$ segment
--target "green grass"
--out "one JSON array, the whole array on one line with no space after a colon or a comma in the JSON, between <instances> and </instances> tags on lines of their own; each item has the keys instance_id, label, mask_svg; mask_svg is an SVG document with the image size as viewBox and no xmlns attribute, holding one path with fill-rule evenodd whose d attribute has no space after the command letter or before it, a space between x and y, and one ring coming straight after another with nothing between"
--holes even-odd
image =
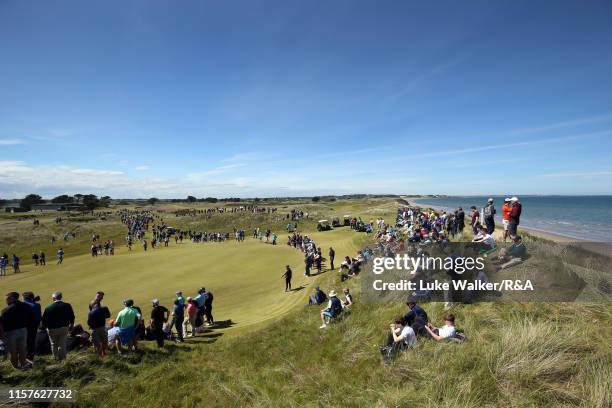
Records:
<instances>
[{"instance_id":1,"label":"green grass","mask_svg":"<svg viewBox=\"0 0 612 408\"><path fill-rule=\"evenodd\" d=\"M454 310L459 327L467 331L468 341L462 344L422 341L391 364L382 364L377 347L384 341L390 320L406 310L400 302L361 303L359 278L340 284L338 273L330 272L305 280L300 253L284 245L284 234L279 234L282 244L275 248L256 241L181 245L144 254L140 248L132 255L119 251L115 258L90 259L87 255L68 258L65 265L12 278L11 285L25 291L23 282L49 292L59 285L81 314L95 289L107 290L108 305L116 311L119 300L128 293L143 305L153 296L167 302L179 285L185 291L205 285L215 292L215 317L220 320L231 319L237 323L233 328L208 332L195 341L158 350L146 343L142 353L123 358L112 355L101 363L90 352L70 354L66 364L54 364L47 357L40 360L35 371L12 372L6 362L0 365L4 384L27 386L62 386L79 389L79 406L163 406L182 407L215 406L260 406L317 407L321 406L376 407L430 406L467 407L487 406L530 407L536 406L609 407L612 403L612 347L612 309L609 303L525 303L510 301L457 306ZM325 330L319 330L319 307L303 306L315 282L327 290L349 286L358 301L351 314ZM355 202L312 204L312 209L329 218L332 211L357 214L367 219L382 215L390 219L397 204L392 200L364 200ZM339 258L365 245L367 238L344 227L333 231L312 234L322 247L335 246ZM295 268L294 286L307 285L304 290L285 295L280 277L287 262ZM535 253L554 253L560 249L552 243L529 238ZM424 304L433 321L439 322L444 312L440 303ZM537 257L531 258L525 267L532 267ZM224 222L224 217L204 222ZM82 299L73 293L86 291ZM9 279L0 282L3 290Z\"/></svg>"}]
</instances>

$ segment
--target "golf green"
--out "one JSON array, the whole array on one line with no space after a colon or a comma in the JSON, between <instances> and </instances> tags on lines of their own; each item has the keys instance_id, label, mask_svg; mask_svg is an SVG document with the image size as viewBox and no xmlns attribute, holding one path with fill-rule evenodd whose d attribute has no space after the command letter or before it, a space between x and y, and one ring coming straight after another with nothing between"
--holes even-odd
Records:
<instances>
[{"instance_id":1,"label":"golf green","mask_svg":"<svg viewBox=\"0 0 612 408\"><path fill-rule=\"evenodd\" d=\"M116 248L116 256L103 256L79 255L65 259L63 265L56 265L55 260L50 257L45 267L27 265L22 267L22 272L16 275L11 273L0 280L0 288L4 294L9 291L23 292L29 290L40 296L43 307L51 301L51 293L59 289L63 292L65 301L72 304L78 321L85 326L89 302L98 290L106 292L104 303L110 308L114 318L121 308L123 299L132 298L147 318L150 311L150 300L159 298L163 306L170 307L176 291L181 290L185 296L194 296L198 288L203 286L214 294L213 314L218 321L231 320L234 324L231 329L241 329L273 319L304 303L317 277L307 278L303 276L303 256L300 251L286 245L285 239L282 235L277 246L249 238L240 243L233 241L218 243L171 243L170 247L144 250L137 244L131 252L124 247ZM324 255L331 244L336 249L337 265L344 255L354 255L357 248L355 243L360 236L346 227L332 231L312 234L318 246L322 246ZM303 288L285 294L282 276L287 263L294 269L293 288Z\"/></svg>"}]
</instances>

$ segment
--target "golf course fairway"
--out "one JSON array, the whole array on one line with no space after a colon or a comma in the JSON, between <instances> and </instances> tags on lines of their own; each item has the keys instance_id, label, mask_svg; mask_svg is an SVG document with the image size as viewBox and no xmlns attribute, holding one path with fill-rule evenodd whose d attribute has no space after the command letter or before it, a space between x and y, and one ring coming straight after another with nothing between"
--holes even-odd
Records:
<instances>
[{"instance_id":1,"label":"golf course fairway","mask_svg":"<svg viewBox=\"0 0 612 408\"><path fill-rule=\"evenodd\" d=\"M236 332L260 324L283 315L296 306L304 304L318 277L304 278L304 265L302 252L287 245L282 235L277 246L250 237L240 243L235 241L198 243L185 241L181 244L170 243L169 247L150 248L145 252L140 245L135 244L132 252L123 246L116 249L116 255L92 257L86 254L66 258L60 266L50 256L45 267L24 265L20 274L8 274L0 283L1 292L30 290L39 295L43 307L51 302L51 293L59 289L63 292L65 301L72 304L76 317L76 322L86 326L88 304L98 290L105 292L104 304L110 307L113 319L122 308L123 299L132 298L141 309L147 321L150 312L152 299L156 298L169 309L177 291L182 290L185 296L195 296L199 287L205 287L214 294L213 314L217 322L233 322L227 329ZM336 249L336 266L346 254L353 256L364 236L346 228L340 228L332 231L309 234L322 249L325 255L330 245ZM281 277L287 264L293 269L293 292L284 293L284 281Z\"/></svg>"}]
</instances>

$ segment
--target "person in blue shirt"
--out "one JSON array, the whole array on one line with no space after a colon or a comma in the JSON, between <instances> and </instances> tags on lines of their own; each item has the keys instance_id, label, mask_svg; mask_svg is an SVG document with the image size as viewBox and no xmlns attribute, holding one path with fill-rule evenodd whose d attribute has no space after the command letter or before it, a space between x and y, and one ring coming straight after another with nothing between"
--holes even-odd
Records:
<instances>
[{"instance_id":1,"label":"person in blue shirt","mask_svg":"<svg viewBox=\"0 0 612 408\"><path fill-rule=\"evenodd\" d=\"M172 314L173 318L172 325L176 328L177 334L177 342L182 343L183 341L183 332L184 310L185 306L177 299L174 300L174 306Z\"/></svg>"},{"instance_id":2,"label":"person in blue shirt","mask_svg":"<svg viewBox=\"0 0 612 408\"><path fill-rule=\"evenodd\" d=\"M36 339L38 331L42 317L42 312L41 307L39 303L40 297L34 295L34 292L28 291L22 294L25 303L32 307L34 311L34 320L31 325L27 327L27 358L32 364L35 356L35 347Z\"/></svg>"},{"instance_id":3,"label":"person in blue shirt","mask_svg":"<svg viewBox=\"0 0 612 408\"><path fill-rule=\"evenodd\" d=\"M327 323L332 319L338 317L342 311L342 304L334 290L329 293L329 298L328 307L322 310L320 314L322 322L322 325L319 327L322 329L327 327Z\"/></svg>"},{"instance_id":4,"label":"person in blue shirt","mask_svg":"<svg viewBox=\"0 0 612 408\"><path fill-rule=\"evenodd\" d=\"M411 326L417 335L422 335L426 334L424 329L428 322L428 318L427 314L424 309L417 305L413 299L409 299L406 303L410 310L403 316L405 320L407 325Z\"/></svg>"},{"instance_id":5,"label":"person in blue shirt","mask_svg":"<svg viewBox=\"0 0 612 408\"><path fill-rule=\"evenodd\" d=\"M6 270L8 263L8 256L9 255L5 254L0 258L0 276L5 276L6 274Z\"/></svg>"},{"instance_id":6,"label":"person in blue shirt","mask_svg":"<svg viewBox=\"0 0 612 408\"><path fill-rule=\"evenodd\" d=\"M20 258L15 254L13 254L12 257L12 266L15 274L20 272Z\"/></svg>"}]
</instances>

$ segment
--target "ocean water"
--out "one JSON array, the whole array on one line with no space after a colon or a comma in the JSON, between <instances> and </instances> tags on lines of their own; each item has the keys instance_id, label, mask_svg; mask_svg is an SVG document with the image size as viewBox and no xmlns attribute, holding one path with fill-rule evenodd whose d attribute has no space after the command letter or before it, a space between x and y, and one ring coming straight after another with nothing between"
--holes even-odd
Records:
<instances>
[{"instance_id":1,"label":"ocean water","mask_svg":"<svg viewBox=\"0 0 612 408\"><path fill-rule=\"evenodd\" d=\"M612 242L612 196L518 196L519 200L523 205L520 225L529 228L574 238L600 242ZM480 211L486 204L488 198L493 198L497 210L496 223L501 223L501 206L505 197L497 196L451 196L453 197L409 199L410 202L445 210L454 210L459 207L463 208L467 216L472 205L476 206Z\"/></svg>"}]
</instances>

